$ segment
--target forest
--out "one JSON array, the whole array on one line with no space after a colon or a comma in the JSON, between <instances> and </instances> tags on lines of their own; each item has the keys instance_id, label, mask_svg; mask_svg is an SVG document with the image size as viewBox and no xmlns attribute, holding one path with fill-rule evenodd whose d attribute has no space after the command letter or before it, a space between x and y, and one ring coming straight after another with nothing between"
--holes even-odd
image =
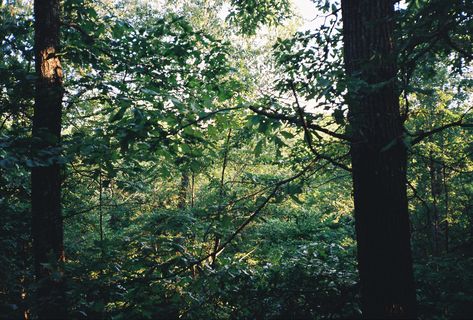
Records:
<instances>
[{"instance_id":1,"label":"forest","mask_svg":"<svg viewBox=\"0 0 473 320\"><path fill-rule=\"evenodd\" d=\"M71 319L83 320L208 319L473 319L473 1L465 0L0 0L0 320Z\"/></svg>"}]
</instances>

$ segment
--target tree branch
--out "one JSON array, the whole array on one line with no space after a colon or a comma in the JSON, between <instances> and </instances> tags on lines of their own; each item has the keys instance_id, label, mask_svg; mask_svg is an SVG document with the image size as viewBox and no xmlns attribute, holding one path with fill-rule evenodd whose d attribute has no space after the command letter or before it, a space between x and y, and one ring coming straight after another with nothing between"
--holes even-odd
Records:
<instances>
[{"instance_id":1,"label":"tree branch","mask_svg":"<svg viewBox=\"0 0 473 320\"><path fill-rule=\"evenodd\" d=\"M445 37L445 39L447 43L453 50L462 55L467 59L472 60L473 60L473 52L469 52L465 49L455 43L447 34Z\"/></svg>"},{"instance_id":2,"label":"tree branch","mask_svg":"<svg viewBox=\"0 0 473 320\"><path fill-rule=\"evenodd\" d=\"M340 163L332 158L328 156L321 154L317 151L313 145L312 136L307 124L302 107L300 105L298 97L295 89L293 83L291 83L291 88L295 99L297 112L300 118L300 121L303 127L307 143L310 149L314 155L330 162L330 163L349 172L353 171L349 167L344 164Z\"/></svg>"},{"instance_id":3,"label":"tree branch","mask_svg":"<svg viewBox=\"0 0 473 320\"><path fill-rule=\"evenodd\" d=\"M223 251L227 245L231 243L237 235L241 233L245 227L253 221L269 202L276 194L282 186L299 178L304 175L307 171L311 170L313 166L320 158L315 158L297 174L281 181L277 182L271 192L266 198L236 230L222 243L213 251L198 259L193 261L186 266L174 273L157 277L150 277L153 271L168 263L159 264L152 267L143 278L137 278L130 280L133 281L153 281L151 280L157 281L174 277L179 275L190 269L199 265L199 264L213 256L217 255ZM324 168L327 164L324 164L314 170L312 174Z\"/></svg>"},{"instance_id":4,"label":"tree branch","mask_svg":"<svg viewBox=\"0 0 473 320\"><path fill-rule=\"evenodd\" d=\"M279 120L286 121L292 124L299 126L303 125L300 119L292 117L282 114L275 112L269 112L265 110L256 108L255 106L249 106L250 110L260 115L266 116L266 117ZM312 123L308 123L307 126L310 129L324 133L332 137L346 141L351 141L351 138L349 136L331 131L318 125Z\"/></svg>"},{"instance_id":5,"label":"tree branch","mask_svg":"<svg viewBox=\"0 0 473 320\"><path fill-rule=\"evenodd\" d=\"M411 145L414 145L420 142L426 138L443 131L449 128L456 127L473 127L473 123L464 123L463 120L464 116L463 116L458 120L441 126L429 131L423 132L416 134L417 137L415 138L411 141Z\"/></svg>"},{"instance_id":6,"label":"tree branch","mask_svg":"<svg viewBox=\"0 0 473 320\"><path fill-rule=\"evenodd\" d=\"M236 107L232 107L219 109L208 113L200 117L195 120L189 122L179 127L174 130L168 131L167 136L176 134L188 127L198 123L211 117L219 113L229 111L236 110L244 108L243 106L238 106Z\"/></svg>"},{"instance_id":7,"label":"tree branch","mask_svg":"<svg viewBox=\"0 0 473 320\"><path fill-rule=\"evenodd\" d=\"M293 181L300 177L310 170L314 164L318 159L315 159L305 167L300 172L293 176L286 179L282 180L275 184L274 188L271 192L266 198L240 226L213 252L199 259L198 262L199 263L207 259L212 256L216 255L223 251L226 246L233 241L233 240L248 224L252 222L267 204L276 194L281 186Z\"/></svg>"}]
</instances>

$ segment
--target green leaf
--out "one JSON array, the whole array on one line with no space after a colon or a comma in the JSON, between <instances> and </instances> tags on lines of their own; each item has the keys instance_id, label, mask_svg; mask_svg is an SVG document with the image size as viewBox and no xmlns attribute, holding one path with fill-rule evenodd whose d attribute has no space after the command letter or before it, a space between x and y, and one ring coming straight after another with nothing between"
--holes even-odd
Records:
<instances>
[{"instance_id":1,"label":"green leaf","mask_svg":"<svg viewBox=\"0 0 473 320\"><path fill-rule=\"evenodd\" d=\"M264 141L263 139L259 141L256 145L254 149L254 153L256 157L260 156L262 154L264 143L265 145L265 139Z\"/></svg>"},{"instance_id":2,"label":"green leaf","mask_svg":"<svg viewBox=\"0 0 473 320\"><path fill-rule=\"evenodd\" d=\"M291 139L294 138L294 134L290 133L292 132L285 131L281 131L280 133L283 137L287 139Z\"/></svg>"},{"instance_id":3,"label":"green leaf","mask_svg":"<svg viewBox=\"0 0 473 320\"><path fill-rule=\"evenodd\" d=\"M115 122L123 118L125 111L126 113L127 108L126 106L122 106L118 111L117 113L113 115L110 119L110 122Z\"/></svg>"}]
</instances>

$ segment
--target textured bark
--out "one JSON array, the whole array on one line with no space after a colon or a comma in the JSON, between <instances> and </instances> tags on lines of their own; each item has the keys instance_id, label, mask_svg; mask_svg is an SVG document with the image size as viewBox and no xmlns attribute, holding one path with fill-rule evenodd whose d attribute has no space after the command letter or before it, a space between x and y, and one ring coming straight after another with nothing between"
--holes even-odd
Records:
<instances>
[{"instance_id":1,"label":"textured bark","mask_svg":"<svg viewBox=\"0 0 473 320\"><path fill-rule=\"evenodd\" d=\"M66 306L64 294L64 282L60 265L64 259L63 236L63 226L61 214L61 189L60 166L57 161L60 140L61 122L61 109L63 93L62 80L63 76L60 61L57 55L59 43L60 9L59 0L34 0L35 30L35 65L37 77L32 135L33 135L32 155L42 164L33 168L31 176L32 184L32 231L35 272L38 286L37 295L37 314L40 319L66 319Z\"/></svg>"},{"instance_id":2,"label":"textured bark","mask_svg":"<svg viewBox=\"0 0 473 320\"><path fill-rule=\"evenodd\" d=\"M407 155L402 139L403 131L399 105L399 98L396 88L396 67L393 44L393 0L342 0L342 6L345 66L349 77L358 79L357 84L349 88L348 98L350 130L352 137L351 149L358 256L358 265L361 284L363 318L414 318L416 314L416 303L410 243L410 231L406 190L406 177Z\"/></svg>"}]
</instances>

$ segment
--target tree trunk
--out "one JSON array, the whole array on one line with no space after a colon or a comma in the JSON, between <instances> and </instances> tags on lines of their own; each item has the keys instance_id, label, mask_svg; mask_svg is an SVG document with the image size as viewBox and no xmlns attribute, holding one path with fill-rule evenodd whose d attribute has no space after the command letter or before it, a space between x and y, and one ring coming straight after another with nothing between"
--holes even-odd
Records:
<instances>
[{"instance_id":1,"label":"tree trunk","mask_svg":"<svg viewBox=\"0 0 473 320\"><path fill-rule=\"evenodd\" d=\"M347 98L349 109L350 132L353 139L351 149L358 256L358 265L361 284L363 318L414 318L416 314L416 302L410 243L410 231L406 190L406 173L407 159L406 150L402 140L403 132L396 81L397 68L393 45L394 11L394 2L389 0L342 0L342 7L345 65L348 76L352 79Z\"/></svg>"},{"instance_id":2,"label":"tree trunk","mask_svg":"<svg viewBox=\"0 0 473 320\"><path fill-rule=\"evenodd\" d=\"M439 162L434 159L433 151L430 151L429 160L429 167L431 191L432 200L433 218L433 222L431 226L432 229L433 251L432 250L434 256L438 256L440 253L440 215L438 201L441 195L442 191L442 185L441 168Z\"/></svg>"},{"instance_id":3,"label":"tree trunk","mask_svg":"<svg viewBox=\"0 0 473 320\"><path fill-rule=\"evenodd\" d=\"M181 174L181 180L179 189L178 206L179 209L183 209L187 208L187 200L189 187L190 185L189 172L185 170Z\"/></svg>"},{"instance_id":4,"label":"tree trunk","mask_svg":"<svg viewBox=\"0 0 473 320\"><path fill-rule=\"evenodd\" d=\"M445 194L444 200L445 208L445 220L444 225L445 229L445 252L448 253L449 251L449 190L447 185L447 181L446 166L444 163L442 166L443 190Z\"/></svg>"},{"instance_id":5,"label":"tree trunk","mask_svg":"<svg viewBox=\"0 0 473 320\"><path fill-rule=\"evenodd\" d=\"M34 158L40 161L41 165L32 168L31 180L32 214L32 231L35 273L38 282L37 299L37 314L40 319L67 319L65 302L63 272L60 265L64 259L63 236L63 226L61 214L60 192L61 188L60 167L58 162L61 125L61 107L63 94L62 79L62 68L57 54L59 42L60 10L59 0L34 0L35 32L35 65L37 77L32 135L33 139L32 149Z\"/></svg>"}]
</instances>

